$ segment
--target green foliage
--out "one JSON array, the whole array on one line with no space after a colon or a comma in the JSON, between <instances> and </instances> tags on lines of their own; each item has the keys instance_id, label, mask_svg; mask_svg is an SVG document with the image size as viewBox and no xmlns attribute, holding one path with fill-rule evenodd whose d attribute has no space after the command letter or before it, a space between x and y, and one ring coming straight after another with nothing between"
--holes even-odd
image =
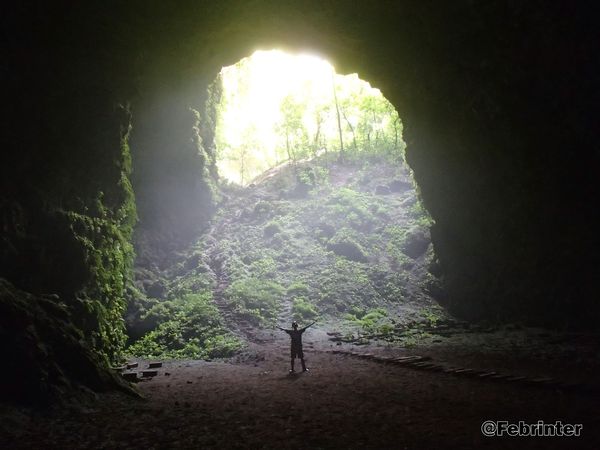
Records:
<instances>
[{"instance_id":1,"label":"green foliage","mask_svg":"<svg viewBox=\"0 0 600 450\"><path fill-rule=\"evenodd\" d=\"M86 331L86 340L95 351L108 362L118 361L126 339L123 316L126 306L126 282L130 278L134 255L131 239L134 225L137 219L133 192L129 179L131 168L131 159L127 142L128 136L125 132L121 140L121 160L118 165L120 170L120 178L116 192L112 194L110 202L106 201L103 192L99 192L93 207L87 209L88 214L82 214L71 211L61 211L83 253L83 263L89 275L84 287L76 295L82 302L85 314L79 325ZM114 205L109 208L108 203Z\"/></svg>"},{"instance_id":2,"label":"green foliage","mask_svg":"<svg viewBox=\"0 0 600 450\"><path fill-rule=\"evenodd\" d=\"M294 320L299 321L306 321L314 319L319 315L318 311L315 305L309 302L306 298L302 297L298 297L294 299L292 306L292 315Z\"/></svg>"},{"instance_id":3,"label":"green foliage","mask_svg":"<svg viewBox=\"0 0 600 450\"><path fill-rule=\"evenodd\" d=\"M260 200L255 204L254 209L254 214L257 216L263 216L269 214L272 210L272 206L268 201Z\"/></svg>"},{"instance_id":4,"label":"green foliage","mask_svg":"<svg viewBox=\"0 0 600 450\"><path fill-rule=\"evenodd\" d=\"M223 89L218 108L216 139L219 169L222 175L243 185L261 173L287 160L295 165L301 160L322 155L331 160L344 149L343 160L359 162L371 156L398 162L404 161L405 144L402 137L403 129L402 123L392 104L385 99L379 90L372 87L356 75L335 75L327 70L321 71L318 78L309 75L302 79L291 77L288 87L275 93L262 83L253 84L257 70L265 70L258 65L267 60L272 64L270 71L285 73L283 66L288 68L294 65L294 57L273 52L260 52L224 69L219 76ZM265 99L260 109L269 113L252 115L246 113L248 109L258 109L255 98ZM314 177L300 175L300 182L313 187L318 183ZM333 86L324 96L323 86ZM267 138L265 130L273 130L273 135ZM279 57L279 62L275 63L275 57Z\"/></svg>"},{"instance_id":5,"label":"green foliage","mask_svg":"<svg viewBox=\"0 0 600 450\"><path fill-rule=\"evenodd\" d=\"M274 275L277 268L275 260L271 257L265 257L260 259L259 259L252 262L249 267L249 273L253 274L253 276L260 278L267 278Z\"/></svg>"},{"instance_id":6,"label":"green foliage","mask_svg":"<svg viewBox=\"0 0 600 450\"><path fill-rule=\"evenodd\" d=\"M327 202L328 209L326 211L327 216L337 220L343 219L344 223L347 223L355 229L364 229L372 224L376 220L370 209L370 202L366 195L351 189L345 188L340 188Z\"/></svg>"},{"instance_id":7,"label":"green foliage","mask_svg":"<svg viewBox=\"0 0 600 450\"><path fill-rule=\"evenodd\" d=\"M336 254L344 257L353 261L362 262L367 262L367 258L366 253L362 246L358 243L355 237L356 235L353 231L347 228L342 228L329 241L327 248L331 250Z\"/></svg>"},{"instance_id":8,"label":"green foliage","mask_svg":"<svg viewBox=\"0 0 600 450\"><path fill-rule=\"evenodd\" d=\"M287 289L287 295L291 297L297 296L302 297L306 296L308 295L310 291L309 286L304 283L300 281L296 281L291 284Z\"/></svg>"},{"instance_id":9,"label":"green foliage","mask_svg":"<svg viewBox=\"0 0 600 450\"><path fill-rule=\"evenodd\" d=\"M225 330L220 314L209 293L190 294L176 300L157 303L145 314L144 319L156 322L156 328L148 333L128 348L127 352L134 356L149 358L187 358L202 359L232 356L241 346L240 342Z\"/></svg>"},{"instance_id":10,"label":"green foliage","mask_svg":"<svg viewBox=\"0 0 600 450\"><path fill-rule=\"evenodd\" d=\"M420 311L420 316L426 320L431 327L436 327L438 321L442 319L443 317L442 311L438 308L425 308Z\"/></svg>"},{"instance_id":11,"label":"green foliage","mask_svg":"<svg viewBox=\"0 0 600 450\"><path fill-rule=\"evenodd\" d=\"M238 314L245 317L252 322L258 325L272 322L276 319L280 306L280 302L286 290L282 286L275 282L257 278L250 277L236 280L227 288L226 293L228 300Z\"/></svg>"},{"instance_id":12,"label":"green foliage","mask_svg":"<svg viewBox=\"0 0 600 450\"><path fill-rule=\"evenodd\" d=\"M364 332L377 332L379 331L385 334L390 334L393 329L392 325L387 321L388 317L387 311L382 308L377 308L367 311L355 307L353 310L357 315L350 313L346 314L345 319L352 324L360 327Z\"/></svg>"},{"instance_id":13,"label":"green foliage","mask_svg":"<svg viewBox=\"0 0 600 450\"><path fill-rule=\"evenodd\" d=\"M299 182L309 187L314 188L318 186L327 185L329 181L329 169L322 167L313 165L309 166L303 167L298 170L298 178Z\"/></svg>"},{"instance_id":14,"label":"green foliage","mask_svg":"<svg viewBox=\"0 0 600 450\"><path fill-rule=\"evenodd\" d=\"M270 221L264 228L264 236L267 237L271 237L281 232L283 230L278 222Z\"/></svg>"},{"instance_id":15,"label":"green foliage","mask_svg":"<svg viewBox=\"0 0 600 450\"><path fill-rule=\"evenodd\" d=\"M214 274L211 272L203 272L193 271L183 276L177 277L171 284L169 291L169 297L176 298L182 297L186 295L205 291L213 287L215 283Z\"/></svg>"},{"instance_id":16,"label":"green foliage","mask_svg":"<svg viewBox=\"0 0 600 450\"><path fill-rule=\"evenodd\" d=\"M379 297L372 284L368 276L367 270L363 264L337 257L333 264L325 267L316 275L316 283L319 287L319 291L317 297L317 303L321 310L334 314L347 311L354 307L361 307L364 305L370 305L378 301Z\"/></svg>"},{"instance_id":17,"label":"green foliage","mask_svg":"<svg viewBox=\"0 0 600 450\"><path fill-rule=\"evenodd\" d=\"M415 221L415 223L423 228L428 228L432 226L433 221L430 215L425 209L420 201L417 201L410 209L411 214Z\"/></svg>"},{"instance_id":18,"label":"green foliage","mask_svg":"<svg viewBox=\"0 0 600 450\"><path fill-rule=\"evenodd\" d=\"M395 225L385 227L384 233L387 243L386 248L386 252L393 262L395 267L401 267L409 261L409 259L402 250L403 247L408 235L408 230L406 227L402 227Z\"/></svg>"}]
</instances>

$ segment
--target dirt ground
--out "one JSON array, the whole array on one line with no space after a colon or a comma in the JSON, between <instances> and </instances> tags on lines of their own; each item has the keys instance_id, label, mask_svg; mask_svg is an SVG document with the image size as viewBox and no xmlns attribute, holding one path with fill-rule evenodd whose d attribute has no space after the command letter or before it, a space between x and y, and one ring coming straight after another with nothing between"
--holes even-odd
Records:
<instances>
[{"instance_id":1,"label":"dirt ground","mask_svg":"<svg viewBox=\"0 0 600 450\"><path fill-rule=\"evenodd\" d=\"M146 399L140 400L118 394L104 394L88 407L73 407L50 412L13 414L3 419L4 441L0 448L63 449L166 449L170 448L261 449L327 449L332 448L355 449L524 448L600 448L600 403L598 397L572 392L506 383L498 383L448 374L427 372L405 367L385 364L329 352L339 348L324 340L323 330L311 330L306 333L305 348L309 372L288 375L288 343L285 336L267 333L253 343L241 357L229 362L166 361L155 377L137 384ZM581 437L483 437L480 426L486 420L524 421L532 424L538 421L583 424ZM140 368L146 367L146 362L140 361ZM408 354L400 349L395 354Z\"/></svg>"}]
</instances>

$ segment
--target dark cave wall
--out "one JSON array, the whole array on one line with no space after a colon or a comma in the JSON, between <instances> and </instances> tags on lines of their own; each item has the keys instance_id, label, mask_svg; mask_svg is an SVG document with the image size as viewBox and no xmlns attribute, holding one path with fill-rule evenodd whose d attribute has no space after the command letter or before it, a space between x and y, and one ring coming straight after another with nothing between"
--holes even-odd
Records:
<instances>
[{"instance_id":1,"label":"dark cave wall","mask_svg":"<svg viewBox=\"0 0 600 450\"><path fill-rule=\"evenodd\" d=\"M22 3L7 11L3 17L4 61L9 69L1 72L6 101L2 137L0 215L2 234L0 245L0 277L10 281L18 293L19 289L32 293L31 300L41 295L53 295L52 301L64 305L68 320L83 333L78 338L106 364L117 357L125 340L122 316L125 306L125 286L133 259L131 236L136 217L133 193L129 179L131 164L128 144L131 116L124 92L130 92L130 74L125 76L118 57L108 49L121 45L109 30L102 10L72 8L66 2L61 9L56 5ZM5 333L14 332L15 323L10 323L9 315L1 319L2 346L11 346L12 339L4 339ZM57 318L35 317L18 323L23 327L41 327ZM13 300L17 295L2 295L2 305L12 312L20 308ZM72 353L73 360L86 358L83 346L80 354ZM82 15L94 17L94 21L82 21ZM46 310L51 317L58 310ZM37 335L49 335L38 329ZM60 341L60 329L55 340ZM13 355L11 349L2 352Z\"/></svg>"},{"instance_id":2,"label":"dark cave wall","mask_svg":"<svg viewBox=\"0 0 600 450\"><path fill-rule=\"evenodd\" d=\"M216 171L214 149L203 143L200 113L191 106L189 100L172 96L153 99L151 104L138 105L131 142L135 169L132 178L137 200L137 207L140 219L135 234L137 264L149 268L165 268L174 252L185 247L204 229L214 210L216 187ZM211 135L206 133L209 145Z\"/></svg>"},{"instance_id":3,"label":"dark cave wall","mask_svg":"<svg viewBox=\"0 0 600 450\"><path fill-rule=\"evenodd\" d=\"M149 17L148 26L174 32L170 34L151 32L161 43L149 44L160 67L149 78L169 83L187 105L198 104L198 88L206 86L222 65L231 64L260 47L315 51L332 61L339 72L355 72L379 88L395 104L404 122L408 157L426 205L437 223L432 232L446 293L439 299L454 312L466 318L521 319L528 322L572 326L594 323L599 313L595 284L599 274L596 195L598 190L594 172L599 158L593 131L597 115L597 43L593 11L583 3L545 2L434 2L377 2L373 3L248 1L213 4L190 4Z\"/></svg>"},{"instance_id":4,"label":"dark cave wall","mask_svg":"<svg viewBox=\"0 0 600 450\"><path fill-rule=\"evenodd\" d=\"M89 345L108 358L117 354L123 340L121 320L125 286L133 255L130 242L136 215L130 181L129 142L134 156L133 175L140 217L138 248L142 259L146 249L188 239L205 225L213 200L211 188L215 173L205 89L223 65L231 64L260 47L316 51L331 60L340 72L355 72L382 90L404 119L408 161L414 170L424 201L436 222L432 235L446 287L443 303L465 317L518 318L561 325L592 324L599 318L596 283L599 278L597 193L598 146L595 137L598 109L596 15L585 3L492 1L480 4L468 0L449 2L244 1L170 2L23 2L8 9L2 18L5 68L0 73L6 100L2 147L0 274L18 288L36 294L58 294L79 330L84 330Z\"/></svg>"}]
</instances>

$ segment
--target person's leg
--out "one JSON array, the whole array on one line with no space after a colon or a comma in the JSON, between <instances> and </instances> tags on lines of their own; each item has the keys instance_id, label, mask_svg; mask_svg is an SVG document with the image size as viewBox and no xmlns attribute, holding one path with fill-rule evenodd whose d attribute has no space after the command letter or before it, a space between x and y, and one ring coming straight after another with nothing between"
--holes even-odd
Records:
<instances>
[{"instance_id":1,"label":"person's leg","mask_svg":"<svg viewBox=\"0 0 600 450\"><path fill-rule=\"evenodd\" d=\"M307 371L306 364L305 366L305 361L303 356L300 357L300 358L303 372Z\"/></svg>"},{"instance_id":2,"label":"person's leg","mask_svg":"<svg viewBox=\"0 0 600 450\"><path fill-rule=\"evenodd\" d=\"M292 355L291 360L291 372L294 372L294 365L295 359Z\"/></svg>"}]
</instances>

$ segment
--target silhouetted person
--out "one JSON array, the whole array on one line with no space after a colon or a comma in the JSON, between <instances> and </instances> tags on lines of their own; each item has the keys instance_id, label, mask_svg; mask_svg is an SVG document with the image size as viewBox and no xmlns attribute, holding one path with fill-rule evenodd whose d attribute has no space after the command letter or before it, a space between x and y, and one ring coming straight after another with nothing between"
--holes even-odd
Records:
<instances>
[{"instance_id":1,"label":"silhouetted person","mask_svg":"<svg viewBox=\"0 0 600 450\"><path fill-rule=\"evenodd\" d=\"M303 373L308 370L305 365L302 344L302 335L306 330L308 328L317 322L314 322L304 328L298 329L298 324L295 320L292 324L292 330L282 328L278 326L276 327L290 335L291 341L291 368L290 373L294 372L294 363L296 357L300 358Z\"/></svg>"}]
</instances>

